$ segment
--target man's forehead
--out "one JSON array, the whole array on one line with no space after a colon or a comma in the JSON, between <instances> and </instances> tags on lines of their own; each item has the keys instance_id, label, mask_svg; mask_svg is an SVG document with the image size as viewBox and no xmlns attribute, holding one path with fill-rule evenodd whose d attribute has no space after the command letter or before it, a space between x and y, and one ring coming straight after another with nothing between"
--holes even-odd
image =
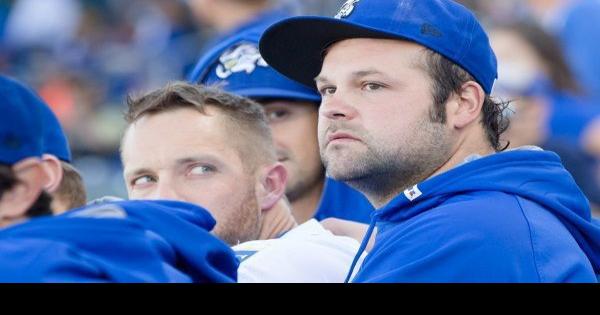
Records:
<instances>
[{"instance_id":1,"label":"man's forehead","mask_svg":"<svg viewBox=\"0 0 600 315\"><path fill-rule=\"evenodd\" d=\"M321 72L314 80L318 82L328 81L330 79L328 73L334 71L355 77L360 77L370 75L392 75L396 72L397 68L416 69L422 69L426 54L427 49L423 46L409 41L384 39L356 38L338 42L329 47L323 61Z\"/></svg>"},{"instance_id":2,"label":"man's forehead","mask_svg":"<svg viewBox=\"0 0 600 315\"><path fill-rule=\"evenodd\" d=\"M199 140L209 140L218 137L224 137L227 133L227 121L222 114L211 112L202 113L192 108L183 108L175 110L145 115L141 117L130 125L127 130L126 138L143 139L148 138L158 140L165 138L171 138L171 142L175 142Z\"/></svg>"},{"instance_id":3,"label":"man's forehead","mask_svg":"<svg viewBox=\"0 0 600 315\"><path fill-rule=\"evenodd\" d=\"M169 155L169 159L175 159L180 158L180 154L189 155L197 155L206 152L225 153L231 151L230 147L232 146L228 138L226 128L222 127L223 122L209 123L203 123L203 119L189 119L185 117L175 117L176 119L169 123L165 123L158 120L152 121L151 120L143 121L144 117L130 126L124 136L122 148L124 158L131 156L143 156L139 158L151 158L160 154ZM215 117L207 117L207 119L211 119ZM157 116L154 118L161 118Z\"/></svg>"}]
</instances>

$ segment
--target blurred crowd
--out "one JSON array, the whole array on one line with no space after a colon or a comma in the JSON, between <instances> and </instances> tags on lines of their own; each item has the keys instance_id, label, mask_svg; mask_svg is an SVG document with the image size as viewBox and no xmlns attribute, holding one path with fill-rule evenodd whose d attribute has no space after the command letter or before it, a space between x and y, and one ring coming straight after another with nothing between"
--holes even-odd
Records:
<instances>
[{"instance_id":1,"label":"blurred crowd","mask_svg":"<svg viewBox=\"0 0 600 315\"><path fill-rule=\"evenodd\" d=\"M118 150L124 123L122 117L126 95L159 87L169 81L183 79L188 75L203 52L223 37L235 32L237 24L246 23L255 12L230 11L232 16L222 16L203 0L0 0L0 72L15 77L34 87L55 112L68 135L74 158L73 164L81 171L91 200L105 195L126 196ZM499 77L493 95L505 100L513 100L509 114L513 115L512 126L506 137L512 146L535 144L558 153L592 203L600 204L598 161L600 157L600 42L600 0L462 0L464 4L475 10L487 28L499 62ZM344 0L272 1L273 6L282 6L296 14L303 13L333 15Z\"/></svg>"}]
</instances>

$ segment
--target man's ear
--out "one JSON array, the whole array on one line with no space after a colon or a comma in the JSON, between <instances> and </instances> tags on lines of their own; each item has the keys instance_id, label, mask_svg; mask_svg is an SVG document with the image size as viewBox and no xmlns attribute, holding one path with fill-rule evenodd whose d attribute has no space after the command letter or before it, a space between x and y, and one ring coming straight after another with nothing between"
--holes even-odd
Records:
<instances>
[{"instance_id":1,"label":"man's ear","mask_svg":"<svg viewBox=\"0 0 600 315\"><path fill-rule=\"evenodd\" d=\"M287 182L287 171L283 165L279 162L265 168L260 183L261 189L258 191L259 195L259 205L262 211L267 211L274 207L279 200L284 196Z\"/></svg>"},{"instance_id":2,"label":"man's ear","mask_svg":"<svg viewBox=\"0 0 600 315\"><path fill-rule=\"evenodd\" d=\"M30 158L13 165L13 169L17 177L18 181L14 187L4 193L0 202L0 220L1 224L10 224L24 218L26 213L38 198L42 191L44 183L47 181L47 175L42 162L36 159Z\"/></svg>"},{"instance_id":3,"label":"man's ear","mask_svg":"<svg viewBox=\"0 0 600 315\"><path fill-rule=\"evenodd\" d=\"M483 105L485 98L485 93L479 84L473 81L468 81L462 85L459 91L451 96L451 98L447 105L448 121L454 129L462 129L476 122L477 123L481 114Z\"/></svg>"},{"instance_id":4,"label":"man's ear","mask_svg":"<svg viewBox=\"0 0 600 315\"><path fill-rule=\"evenodd\" d=\"M42 155L42 160L46 169L48 177L47 183L44 185L44 189L49 193L54 193L59 187L63 177L63 170L61 161L57 157L53 155L47 154Z\"/></svg>"}]
</instances>

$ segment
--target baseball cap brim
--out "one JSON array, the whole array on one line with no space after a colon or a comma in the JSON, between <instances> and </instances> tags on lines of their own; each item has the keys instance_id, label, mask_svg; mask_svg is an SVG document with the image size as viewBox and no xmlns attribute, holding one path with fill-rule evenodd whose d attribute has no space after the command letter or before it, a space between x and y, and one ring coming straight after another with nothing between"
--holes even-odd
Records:
<instances>
[{"instance_id":1,"label":"baseball cap brim","mask_svg":"<svg viewBox=\"0 0 600 315\"><path fill-rule=\"evenodd\" d=\"M268 64L282 74L298 82L311 88L315 88L314 78L320 73L324 55L325 49L334 43L345 39L360 38L401 39L411 40L401 36L341 19L315 16L302 16L287 19L277 23L268 28L260 39L259 48L261 54Z\"/></svg>"},{"instance_id":2,"label":"baseball cap brim","mask_svg":"<svg viewBox=\"0 0 600 315\"><path fill-rule=\"evenodd\" d=\"M236 90L236 94L253 99L287 99L297 101L320 102L321 99L319 95L314 93L306 93L299 91L292 91L287 89L267 88L249 88L243 89Z\"/></svg>"}]
</instances>

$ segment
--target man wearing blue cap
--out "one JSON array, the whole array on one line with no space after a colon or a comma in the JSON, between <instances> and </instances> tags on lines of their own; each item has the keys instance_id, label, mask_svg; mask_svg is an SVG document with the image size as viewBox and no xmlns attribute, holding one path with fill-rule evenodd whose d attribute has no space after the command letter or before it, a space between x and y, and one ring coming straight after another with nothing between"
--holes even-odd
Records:
<instances>
[{"instance_id":1,"label":"man wearing blue cap","mask_svg":"<svg viewBox=\"0 0 600 315\"><path fill-rule=\"evenodd\" d=\"M489 96L497 73L496 60L485 32L472 13L462 6L451 0L348 0L334 18L316 17L295 17L280 22L267 29L260 42L260 53L272 67L294 80L319 90L322 96L319 119L319 141L322 158L329 174L363 192L377 208L362 245L363 250L376 226L377 232L373 246L353 282L596 282L595 274L600 270L600 228L591 221L589 203L555 154L531 146L503 152L500 136L507 126L503 112L505 105L497 103Z\"/></svg>"},{"instance_id":2,"label":"man wearing blue cap","mask_svg":"<svg viewBox=\"0 0 600 315\"><path fill-rule=\"evenodd\" d=\"M317 133L318 105L321 97L313 90L284 77L266 64L258 50L258 39L268 25L260 25L244 31L226 40L202 57L189 77L189 81L207 85L216 85L229 92L253 99L264 106L276 146L278 160L288 169L289 179L286 189L286 195L291 204L294 217L299 223L303 223L314 217L318 220L333 217L367 223L374 208L364 196L344 183L327 178L318 151Z\"/></svg>"},{"instance_id":3,"label":"man wearing blue cap","mask_svg":"<svg viewBox=\"0 0 600 315\"><path fill-rule=\"evenodd\" d=\"M86 194L81 177L77 170L71 164L71 155L67 139L57 118L47 104L32 90L4 76L0 76L0 84L6 87L5 92L10 94L2 94L5 98L10 99L16 94L22 95L20 99L24 102L21 106L30 106L37 107L42 120L39 130L42 134L41 138L43 155L41 157L47 173L47 181L44 186L44 190L52 195L52 202L51 207L55 215L77 207L84 205L86 200Z\"/></svg>"},{"instance_id":4,"label":"man wearing blue cap","mask_svg":"<svg viewBox=\"0 0 600 315\"><path fill-rule=\"evenodd\" d=\"M208 233L216 223L207 211L194 205L179 202L157 201L118 202L78 209L61 216L53 216L50 208L51 196L43 190L51 178L47 163L41 162L44 151L44 112L33 92L16 81L0 76L0 93L3 97L0 108L0 233L0 282L235 282L238 264L234 253L222 242Z\"/></svg>"},{"instance_id":5,"label":"man wearing blue cap","mask_svg":"<svg viewBox=\"0 0 600 315\"><path fill-rule=\"evenodd\" d=\"M33 217L51 214L50 205L51 197L43 190L49 179L49 171L42 161L43 147L42 137L43 127L41 109L32 103L32 95L28 89L15 81L0 76L0 94L4 100L0 104L0 227L11 225Z\"/></svg>"}]
</instances>

